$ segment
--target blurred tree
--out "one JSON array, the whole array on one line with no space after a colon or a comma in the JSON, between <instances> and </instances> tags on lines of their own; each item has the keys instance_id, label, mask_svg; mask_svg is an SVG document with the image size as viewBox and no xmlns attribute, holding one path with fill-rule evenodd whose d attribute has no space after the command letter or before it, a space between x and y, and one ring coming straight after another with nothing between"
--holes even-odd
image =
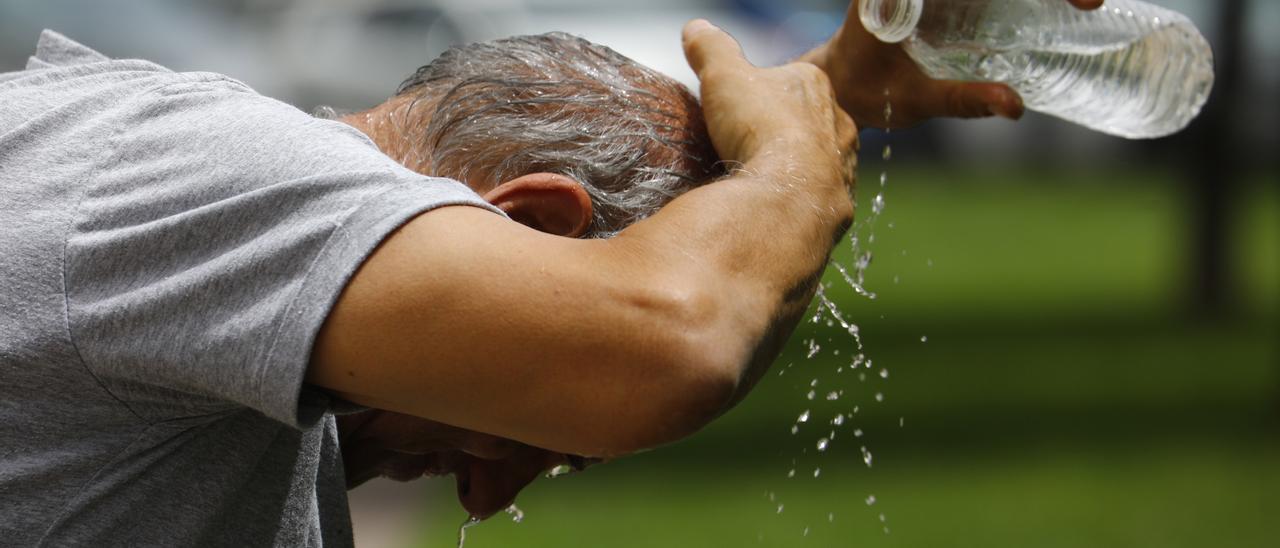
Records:
<instances>
[{"instance_id":1,"label":"blurred tree","mask_svg":"<svg viewBox=\"0 0 1280 548\"><path fill-rule=\"evenodd\" d=\"M1240 65L1247 39L1243 28L1245 0L1223 0L1217 3L1217 28L1213 29L1216 75L1214 95L1207 104L1198 124L1194 125L1182 140L1187 153L1183 155L1189 180L1192 212L1189 299L1193 313L1200 317L1219 317L1231 314L1237 297L1236 278L1231 263L1233 239L1229 233L1232 207L1240 177L1240 158L1235 153L1239 148L1234 129L1237 100L1241 83Z\"/></svg>"}]
</instances>

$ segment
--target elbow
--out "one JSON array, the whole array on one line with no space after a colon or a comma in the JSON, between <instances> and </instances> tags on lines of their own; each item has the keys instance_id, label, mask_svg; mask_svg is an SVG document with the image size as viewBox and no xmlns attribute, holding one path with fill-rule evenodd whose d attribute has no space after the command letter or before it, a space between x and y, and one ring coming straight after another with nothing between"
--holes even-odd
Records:
<instances>
[{"instance_id":1,"label":"elbow","mask_svg":"<svg viewBox=\"0 0 1280 548\"><path fill-rule=\"evenodd\" d=\"M639 361L632 366L637 373L629 390L632 396L620 399L627 409L615 409L617 417L626 417L614 425L608 434L602 456L613 457L633 453L678 441L700 430L725 411L736 398L742 379L742 352L725 335L730 332L723 329L726 305L720 298L709 292L683 290L660 296L657 317L642 344L644 351L635 353Z\"/></svg>"}]
</instances>

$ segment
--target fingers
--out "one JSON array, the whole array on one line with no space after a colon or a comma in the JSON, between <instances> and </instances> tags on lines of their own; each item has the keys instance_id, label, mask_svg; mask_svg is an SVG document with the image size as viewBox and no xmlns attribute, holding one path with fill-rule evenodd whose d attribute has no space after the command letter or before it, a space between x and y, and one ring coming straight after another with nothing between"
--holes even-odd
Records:
<instances>
[{"instance_id":1,"label":"fingers","mask_svg":"<svg viewBox=\"0 0 1280 548\"><path fill-rule=\"evenodd\" d=\"M1021 97L1005 84L950 81L937 81L931 88L926 104L932 105L935 112L917 113L927 117L942 116L964 118L977 118L991 116L999 116L1011 119L1019 119L1026 110Z\"/></svg>"},{"instance_id":2,"label":"fingers","mask_svg":"<svg viewBox=\"0 0 1280 548\"><path fill-rule=\"evenodd\" d=\"M1068 0L1071 4L1080 9L1087 10L1091 10L1096 9L1104 4L1104 0Z\"/></svg>"},{"instance_id":3,"label":"fingers","mask_svg":"<svg viewBox=\"0 0 1280 548\"><path fill-rule=\"evenodd\" d=\"M682 42L686 58L694 72L701 78L705 68L713 64L736 65L749 65L737 41L727 33L703 19L696 19L685 25L682 34Z\"/></svg>"}]
</instances>

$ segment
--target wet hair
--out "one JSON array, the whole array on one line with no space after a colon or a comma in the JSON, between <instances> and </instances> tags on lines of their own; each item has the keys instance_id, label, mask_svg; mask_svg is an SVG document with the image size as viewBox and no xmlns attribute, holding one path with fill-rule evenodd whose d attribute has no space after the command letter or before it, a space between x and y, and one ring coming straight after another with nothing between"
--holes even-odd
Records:
<instances>
[{"instance_id":1,"label":"wet hair","mask_svg":"<svg viewBox=\"0 0 1280 548\"><path fill-rule=\"evenodd\" d=\"M426 130L414 133L434 175L494 185L533 172L550 172L569 176L582 184L593 202L593 218L586 237L608 237L652 213L677 196L724 173L708 136L698 100L685 86L606 47L562 32L510 38L454 47L404 81L396 94L413 96L414 108L432 108Z\"/></svg>"}]
</instances>

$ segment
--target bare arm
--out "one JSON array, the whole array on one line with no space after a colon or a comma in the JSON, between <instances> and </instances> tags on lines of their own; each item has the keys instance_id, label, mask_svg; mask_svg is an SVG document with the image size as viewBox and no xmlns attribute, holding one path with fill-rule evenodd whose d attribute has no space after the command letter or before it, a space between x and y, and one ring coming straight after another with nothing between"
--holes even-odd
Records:
<instances>
[{"instance_id":1,"label":"bare arm","mask_svg":"<svg viewBox=\"0 0 1280 548\"><path fill-rule=\"evenodd\" d=\"M598 456L627 453L683 437L716 416L757 378L802 310L835 239L852 217L846 160L856 134L849 118L835 106L825 74L807 63L762 70L748 64L728 34L694 23L685 29L686 54L703 83L703 102L712 138L721 157L743 165L733 177L693 190L611 240L577 240L547 235L475 208L447 207L420 216L389 237L355 275L332 312L315 345L308 381L362 404L421 417L563 453Z\"/></svg>"}]
</instances>

